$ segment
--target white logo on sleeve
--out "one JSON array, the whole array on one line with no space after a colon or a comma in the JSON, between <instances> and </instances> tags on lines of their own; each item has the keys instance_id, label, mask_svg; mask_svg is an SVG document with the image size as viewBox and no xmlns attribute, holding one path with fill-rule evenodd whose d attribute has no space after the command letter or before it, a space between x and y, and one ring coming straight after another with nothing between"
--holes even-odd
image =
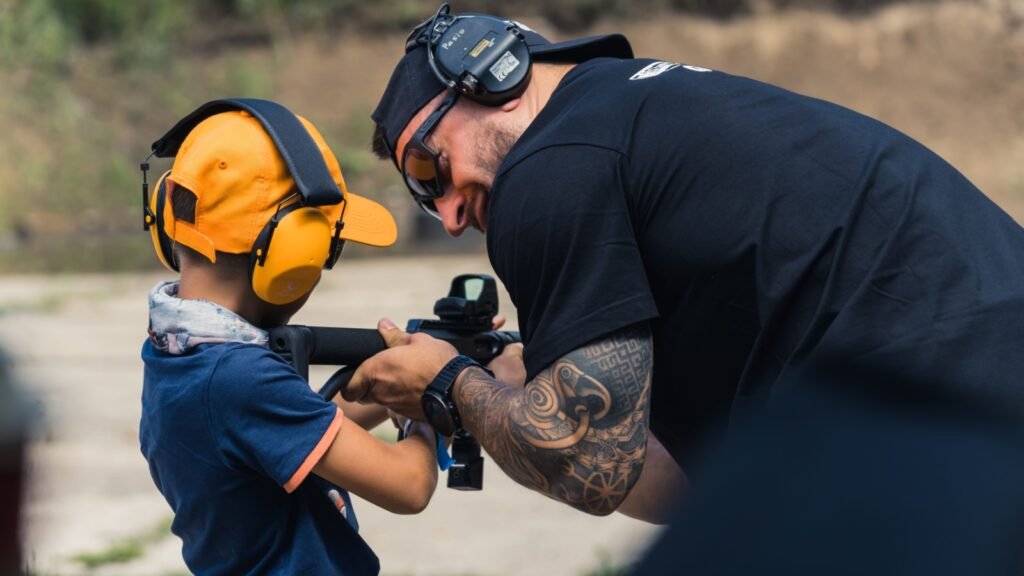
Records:
<instances>
[{"instance_id":1,"label":"white logo on sleeve","mask_svg":"<svg viewBox=\"0 0 1024 576\"><path fill-rule=\"evenodd\" d=\"M696 72L710 72L710 69L689 65L682 65L678 63L661 61L652 63L648 65L630 77L629 80L641 80L657 76L671 70L681 67L688 70Z\"/></svg>"}]
</instances>

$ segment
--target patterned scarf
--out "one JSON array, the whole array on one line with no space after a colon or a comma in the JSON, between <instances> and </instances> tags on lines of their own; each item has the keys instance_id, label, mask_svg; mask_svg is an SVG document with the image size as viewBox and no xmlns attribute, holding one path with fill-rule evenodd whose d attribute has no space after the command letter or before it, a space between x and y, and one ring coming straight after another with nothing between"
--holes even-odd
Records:
<instances>
[{"instance_id":1,"label":"patterned scarf","mask_svg":"<svg viewBox=\"0 0 1024 576\"><path fill-rule=\"evenodd\" d=\"M179 281L159 282L149 293L149 334L158 350L172 354L185 354L193 347L206 343L242 342L264 346L268 346L268 333L254 326L232 311L208 301L178 298Z\"/></svg>"}]
</instances>

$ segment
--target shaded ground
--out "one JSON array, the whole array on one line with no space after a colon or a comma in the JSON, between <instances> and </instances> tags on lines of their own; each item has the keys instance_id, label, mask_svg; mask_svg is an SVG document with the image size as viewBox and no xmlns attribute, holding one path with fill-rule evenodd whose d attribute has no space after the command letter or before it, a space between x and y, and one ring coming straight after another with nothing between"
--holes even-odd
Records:
<instances>
[{"instance_id":1,"label":"shaded ground","mask_svg":"<svg viewBox=\"0 0 1024 576\"><path fill-rule=\"evenodd\" d=\"M30 450L30 486L26 518L26 556L34 575L97 574L135 576L163 576L187 572L180 556L180 541L167 532L171 511L155 488L138 447L137 431L142 367L138 351L146 332L146 293L164 274L144 275L5 278L0 287L0 340L13 358L19 379L38 398L35 437ZM366 503L356 504L364 537L381 557L384 574L433 575L464 574L583 574L604 565L622 565L643 547L653 530L650 526L618 515L595 519L511 483L488 459L484 491L475 494L439 488L429 509L419 516L395 516ZM445 294L454 274L490 271L485 259L472 257L362 260L344 263L328 275L295 322L371 327L385 311L401 324L410 317L430 317L434 300ZM322 367L311 374L313 382L322 383L331 371ZM505 313L513 311L503 293Z\"/></svg>"}]
</instances>

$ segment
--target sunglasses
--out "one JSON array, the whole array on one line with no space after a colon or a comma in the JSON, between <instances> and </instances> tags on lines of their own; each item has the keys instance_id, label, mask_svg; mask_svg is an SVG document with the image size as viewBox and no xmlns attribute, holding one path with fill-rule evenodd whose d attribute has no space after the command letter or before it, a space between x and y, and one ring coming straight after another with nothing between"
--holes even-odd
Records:
<instances>
[{"instance_id":1,"label":"sunglasses","mask_svg":"<svg viewBox=\"0 0 1024 576\"><path fill-rule=\"evenodd\" d=\"M425 140L443 117L457 101L459 93L450 91L421 125L406 145L400 167L404 180L414 199L423 210L435 218L441 219L434 201L444 196L444 185L438 155L426 144Z\"/></svg>"}]
</instances>

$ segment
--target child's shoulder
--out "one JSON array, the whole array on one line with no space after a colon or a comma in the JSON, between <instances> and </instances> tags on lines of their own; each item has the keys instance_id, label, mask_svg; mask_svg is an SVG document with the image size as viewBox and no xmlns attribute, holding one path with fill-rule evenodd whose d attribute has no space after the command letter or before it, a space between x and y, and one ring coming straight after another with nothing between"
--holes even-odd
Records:
<instances>
[{"instance_id":1,"label":"child's shoulder","mask_svg":"<svg viewBox=\"0 0 1024 576\"><path fill-rule=\"evenodd\" d=\"M148 369L159 375L167 376L178 375L194 380L198 378L228 385L236 381L244 382L275 381L283 379L301 379L292 366L281 356L265 347L256 344L236 342L206 343L196 346L183 354L170 354L159 351L148 341L143 350L143 357Z\"/></svg>"},{"instance_id":2,"label":"child's shoulder","mask_svg":"<svg viewBox=\"0 0 1024 576\"><path fill-rule=\"evenodd\" d=\"M212 367L212 376L216 379L224 379L254 381L299 377L292 366L282 357L263 346L252 344L231 342L220 344L208 344L200 346L196 353L209 356Z\"/></svg>"},{"instance_id":3,"label":"child's shoulder","mask_svg":"<svg viewBox=\"0 0 1024 576\"><path fill-rule=\"evenodd\" d=\"M327 403L312 390L307 380L300 376L293 367L280 356L266 348L250 344L231 343L218 345L222 348L216 352L220 358L215 368L207 376L207 385L203 395L203 401L210 412L214 426L222 426L226 429L269 430L275 428L267 422L288 421L304 411L314 414L322 411Z\"/></svg>"}]
</instances>

